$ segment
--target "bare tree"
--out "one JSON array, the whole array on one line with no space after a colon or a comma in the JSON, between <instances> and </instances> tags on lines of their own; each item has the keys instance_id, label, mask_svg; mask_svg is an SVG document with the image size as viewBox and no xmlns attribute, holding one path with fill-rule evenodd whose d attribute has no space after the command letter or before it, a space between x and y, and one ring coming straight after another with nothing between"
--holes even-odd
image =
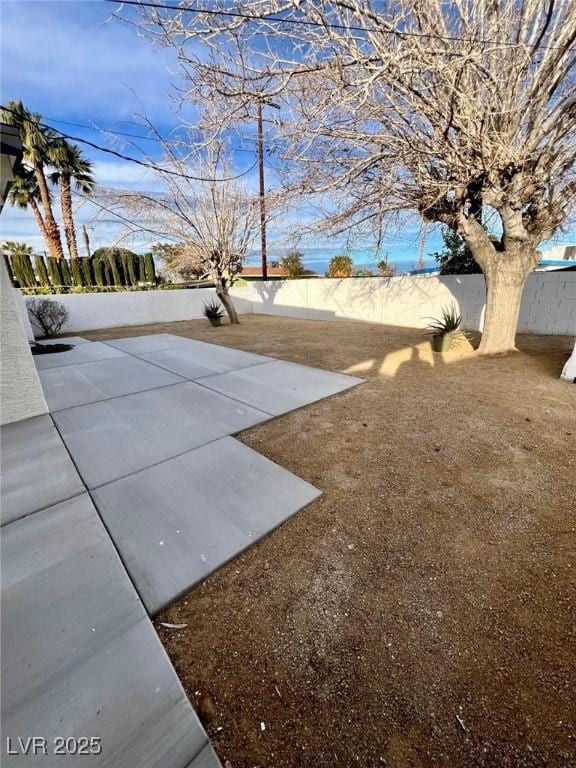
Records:
<instances>
[{"instance_id":1,"label":"bare tree","mask_svg":"<svg viewBox=\"0 0 576 768\"><path fill-rule=\"evenodd\" d=\"M202 277L205 271L203 262L194 251L190 251L185 244L167 243L158 243L153 245L151 250L153 257L161 260L164 264L164 273L172 279L175 277L180 280L193 280Z\"/></svg>"},{"instance_id":2,"label":"bare tree","mask_svg":"<svg viewBox=\"0 0 576 768\"><path fill-rule=\"evenodd\" d=\"M217 294L233 324L240 323L229 291L234 279L241 270L245 255L259 233L259 216L258 199L239 179L245 174L234 174L222 147L214 147L199 153L194 150L178 154L166 143L166 158L156 165L155 176L161 188L152 192L132 190L102 190L97 197L106 213L113 211L124 223L121 239L128 240L149 233L180 247L185 262L214 281Z\"/></svg>"},{"instance_id":3,"label":"bare tree","mask_svg":"<svg viewBox=\"0 0 576 768\"><path fill-rule=\"evenodd\" d=\"M282 103L277 135L286 171L285 184L311 193L332 195L336 203L326 222L335 232L351 228L366 232L379 230L388 217L408 210L417 211L428 222L441 222L462 236L484 273L488 292L481 352L498 353L513 350L522 293L527 276L537 264L537 246L564 226L576 197L575 161L576 95L573 70L576 60L576 16L572 0L402 0L383 5L371 0L251 0L233 8L224 0L205 0L200 13L181 10L140 9L135 23L156 41L177 48L186 84L181 93L184 99L219 97L219 122L213 126L215 136L227 122L239 119L257 95ZM499 236L489 238L486 225Z\"/></svg>"}]
</instances>

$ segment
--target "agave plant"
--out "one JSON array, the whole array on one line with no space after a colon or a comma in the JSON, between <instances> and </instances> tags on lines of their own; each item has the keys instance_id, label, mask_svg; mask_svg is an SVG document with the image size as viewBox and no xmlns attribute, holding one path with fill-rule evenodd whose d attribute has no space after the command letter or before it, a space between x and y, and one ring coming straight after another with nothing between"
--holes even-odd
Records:
<instances>
[{"instance_id":1,"label":"agave plant","mask_svg":"<svg viewBox=\"0 0 576 768\"><path fill-rule=\"evenodd\" d=\"M213 326L217 326L221 325L221 320L224 314L223 306L217 300L212 300L203 304L203 313Z\"/></svg>"},{"instance_id":2,"label":"agave plant","mask_svg":"<svg viewBox=\"0 0 576 768\"><path fill-rule=\"evenodd\" d=\"M433 347L434 351L445 351L451 348L464 335L460 328L462 320L462 315L458 310L455 304L450 307L444 307L440 318L430 318L431 322L427 326L429 333L432 337Z\"/></svg>"},{"instance_id":3,"label":"agave plant","mask_svg":"<svg viewBox=\"0 0 576 768\"><path fill-rule=\"evenodd\" d=\"M433 335L444 335L449 333L453 333L459 330L462 320L462 314L458 312L455 303L450 307L444 307L442 310L442 314L441 318L430 318L431 322L427 326L432 336Z\"/></svg>"}]
</instances>

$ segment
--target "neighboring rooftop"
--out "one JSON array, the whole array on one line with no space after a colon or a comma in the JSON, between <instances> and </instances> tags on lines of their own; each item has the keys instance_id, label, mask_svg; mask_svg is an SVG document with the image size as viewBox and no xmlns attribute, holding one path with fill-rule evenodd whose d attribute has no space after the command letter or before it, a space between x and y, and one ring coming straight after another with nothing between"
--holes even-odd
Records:
<instances>
[{"instance_id":1,"label":"neighboring rooftop","mask_svg":"<svg viewBox=\"0 0 576 768\"><path fill-rule=\"evenodd\" d=\"M241 278L262 278L262 268L259 266L244 266L241 273ZM267 270L268 278L279 279L288 277L288 272L283 268L279 266L268 266ZM321 277L318 273L311 270L305 269L303 273L303 277Z\"/></svg>"}]
</instances>

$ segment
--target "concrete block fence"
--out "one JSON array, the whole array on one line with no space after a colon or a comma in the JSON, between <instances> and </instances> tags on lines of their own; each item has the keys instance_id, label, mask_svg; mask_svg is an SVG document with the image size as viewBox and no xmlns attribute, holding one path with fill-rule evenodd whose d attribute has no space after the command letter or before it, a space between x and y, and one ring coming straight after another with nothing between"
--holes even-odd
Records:
<instances>
[{"instance_id":1,"label":"concrete block fence","mask_svg":"<svg viewBox=\"0 0 576 768\"><path fill-rule=\"evenodd\" d=\"M180 289L176 290L132 291L109 293L62 294L42 297L54 299L65 305L69 312L70 318L62 333L79 332L95 329L197 319L203 317L202 309L205 302L215 297L215 289ZM236 301L237 310L241 315L251 311L251 302L240 297Z\"/></svg>"},{"instance_id":2,"label":"concrete block fence","mask_svg":"<svg viewBox=\"0 0 576 768\"><path fill-rule=\"evenodd\" d=\"M267 314L315 320L354 320L372 323L420 328L425 328L431 317L438 317L444 307L455 303L463 315L463 326L469 330L481 330L484 316L485 296L484 278L481 274L443 277L407 276L388 278L317 279L257 282L233 289L232 293L239 314ZM78 294L57 295L53 297L68 308L71 317L63 331L70 333L128 325L139 325L201 318L203 304L215 295L214 289ZM542 272L532 274L528 279L524 292L519 324L519 331L541 334L576 334L576 272Z\"/></svg>"},{"instance_id":3,"label":"concrete block fence","mask_svg":"<svg viewBox=\"0 0 576 768\"><path fill-rule=\"evenodd\" d=\"M254 314L280 315L313 320L355 320L373 323L408 327L425 328L431 317L438 317L444 307L455 303L463 315L463 327L469 330L481 330L483 325L485 302L485 285L483 275L440 276L403 276L391 278L317 279L261 283L255 282L246 287L233 289L234 299L249 299ZM525 287L519 323L519 331L543 334L576 334L576 272L541 272L530 275Z\"/></svg>"}]
</instances>

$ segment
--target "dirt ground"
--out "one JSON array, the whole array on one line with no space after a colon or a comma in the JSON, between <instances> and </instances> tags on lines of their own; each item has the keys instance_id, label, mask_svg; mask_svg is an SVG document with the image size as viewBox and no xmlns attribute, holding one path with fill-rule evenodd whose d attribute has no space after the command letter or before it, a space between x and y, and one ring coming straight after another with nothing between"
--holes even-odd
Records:
<instances>
[{"instance_id":1,"label":"dirt ground","mask_svg":"<svg viewBox=\"0 0 576 768\"><path fill-rule=\"evenodd\" d=\"M243 442L323 490L323 496L160 615L155 624L192 702L200 712L218 754L227 768L461 767L576 766L576 386L558 378L574 340L564 337L519 337L520 352L501 358L479 358L465 348L445 356L434 355L421 331L345 322L316 322L249 315L238 327L211 328L203 320L87 333L90 338L108 338L154 332L170 332L364 377L366 384L242 433ZM183 630L164 629L159 622L187 623Z\"/></svg>"}]
</instances>

